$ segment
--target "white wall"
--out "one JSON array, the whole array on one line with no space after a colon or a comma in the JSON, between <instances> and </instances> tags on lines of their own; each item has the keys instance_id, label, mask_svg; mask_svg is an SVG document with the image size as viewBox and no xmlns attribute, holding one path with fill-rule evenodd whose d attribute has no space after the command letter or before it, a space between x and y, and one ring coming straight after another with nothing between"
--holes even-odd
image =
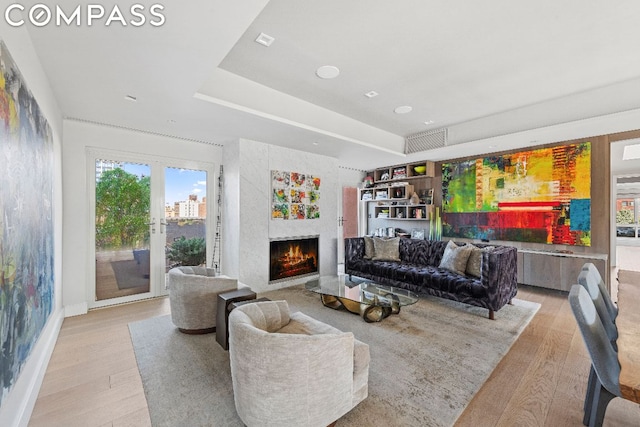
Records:
<instances>
[{"instance_id":1,"label":"white wall","mask_svg":"<svg viewBox=\"0 0 640 427\"><path fill-rule=\"evenodd\" d=\"M225 195L237 191L239 199L237 203L229 197L224 213L225 223L223 238L225 245L223 272L234 277L257 292L261 292L302 283L308 278L294 279L269 285L269 241L274 238L319 235L319 266L321 275L335 274L337 270L337 199L339 176L338 161L333 158L242 139L235 143L225 146ZM319 220L270 220L271 198L270 170L294 171L321 177Z\"/></svg>"},{"instance_id":2,"label":"white wall","mask_svg":"<svg viewBox=\"0 0 640 427\"><path fill-rule=\"evenodd\" d=\"M62 115L48 81L25 28L10 28L4 20L0 20L0 37L4 42L18 67L27 86L33 95L52 129L54 144L54 246L55 250L54 269L54 307L51 315L10 393L3 401L0 410L0 426L27 425L50 357L63 319L62 298L62 286L63 280L61 264L62 242L62 212L61 157Z\"/></svg>"},{"instance_id":3,"label":"white wall","mask_svg":"<svg viewBox=\"0 0 640 427\"><path fill-rule=\"evenodd\" d=\"M239 240L237 234L240 228L240 145L237 140L230 143L226 144L223 150L223 201L222 224L222 236L221 240L222 254L221 261L222 269L222 273L231 277L238 278L239 276L240 261L238 256L240 248Z\"/></svg>"},{"instance_id":4,"label":"white wall","mask_svg":"<svg viewBox=\"0 0 640 427\"><path fill-rule=\"evenodd\" d=\"M87 181L87 149L91 147L113 150L141 155L162 156L168 158L198 161L220 164L222 152L221 147L124 129L70 120L64 120L64 142L62 148L63 184L65 206L63 247L63 273L65 277L65 285L63 291L63 303L67 316L86 313L90 299L94 294L94 279L88 267L96 262L89 258L93 252L88 236L93 232L93 222L89 214L90 210L89 189Z\"/></svg>"}]
</instances>

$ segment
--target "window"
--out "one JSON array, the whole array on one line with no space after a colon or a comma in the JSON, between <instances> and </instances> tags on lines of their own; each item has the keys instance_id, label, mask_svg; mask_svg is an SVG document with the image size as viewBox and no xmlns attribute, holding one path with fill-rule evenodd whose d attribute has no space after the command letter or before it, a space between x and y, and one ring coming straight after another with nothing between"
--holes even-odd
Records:
<instances>
[{"instance_id":1,"label":"window","mask_svg":"<svg viewBox=\"0 0 640 427\"><path fill-rule=\"evenodd\" d=\"M618 198L616 205L616 237L635 238L639 237L638 228L638 223L639 215L638 210L634 207L639 204L635 202L640 200L640 198Z\"/></svg>"}]
</instances>

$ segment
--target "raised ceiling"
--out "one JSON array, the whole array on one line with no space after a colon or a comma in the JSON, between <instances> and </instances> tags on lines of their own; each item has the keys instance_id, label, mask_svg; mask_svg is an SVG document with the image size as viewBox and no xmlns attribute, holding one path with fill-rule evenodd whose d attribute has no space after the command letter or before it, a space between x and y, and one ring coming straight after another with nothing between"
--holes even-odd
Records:
<instances>
[{"instance_id":1,"label":"raised ceiling","mask_svg":"<svg viewBox=\"0 0 640 427\"><path fill-rule=\"evenodd\" d=\"M421 157L435 159L487 150L473 146L473 141L595 116L640 108L640 24L640 1L607 2L576 0L527 2L447 2L431 0L325 0L321 1L247 0L240 2L216 0L165 3L166 24L157 28L128 26L28 27L31 38L66 118L73 118L207 142L224 144L242 137L338 157L343 165L366 168L374 164L403 162L404 136L432 129L447 128L452 149L423 153ZM323 64L339 67L340 76L327 80L317 78L314 71ZM261 32L276 38L269 48L253 41ZM392 111L403 104L413 106L410 114L396 114ZM56 3L70 11L78 4L72 0L61 0ZM379 95L370 99L363 94L375 90ZM125 95L136 96L137 102L125 101Z\"/></svg>"}]
</instances>

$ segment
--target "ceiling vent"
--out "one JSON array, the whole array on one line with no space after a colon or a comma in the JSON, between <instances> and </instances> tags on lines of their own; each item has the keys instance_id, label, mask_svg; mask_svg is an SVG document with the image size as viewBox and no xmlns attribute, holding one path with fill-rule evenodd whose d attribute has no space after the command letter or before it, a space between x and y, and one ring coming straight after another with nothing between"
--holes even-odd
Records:
<instances>
[{"instance_id":1,"label":"ceiling vent","mask_svg":"<svg viewBox=\"0 0 640 427\"><path fill-rule=\"evenodd\" d=\"M426 151L438 148L445 147L447 143L447 128L442 128L418 133L410 135L405 138L405 154L409 154L419 152Z\"/></svg>"}]
</instances>

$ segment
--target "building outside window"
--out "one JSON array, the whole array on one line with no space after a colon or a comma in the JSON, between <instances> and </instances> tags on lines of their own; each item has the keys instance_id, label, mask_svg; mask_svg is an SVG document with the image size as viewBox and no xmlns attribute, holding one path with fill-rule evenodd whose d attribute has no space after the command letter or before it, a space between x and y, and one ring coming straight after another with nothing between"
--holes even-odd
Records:
<instances>
[{"instance_id":1,"label":"building outside window","mask_svg":"<svg viewBox=\"0 0 640 427\"><path fill-rule=\"evenodd\" d=\"M618 198L616 205L616 237L634 238L638 238L639 235L638 230L638 225L639 213L636 207L640 205L640 198Z\"/></svg>"}]
</instances>

